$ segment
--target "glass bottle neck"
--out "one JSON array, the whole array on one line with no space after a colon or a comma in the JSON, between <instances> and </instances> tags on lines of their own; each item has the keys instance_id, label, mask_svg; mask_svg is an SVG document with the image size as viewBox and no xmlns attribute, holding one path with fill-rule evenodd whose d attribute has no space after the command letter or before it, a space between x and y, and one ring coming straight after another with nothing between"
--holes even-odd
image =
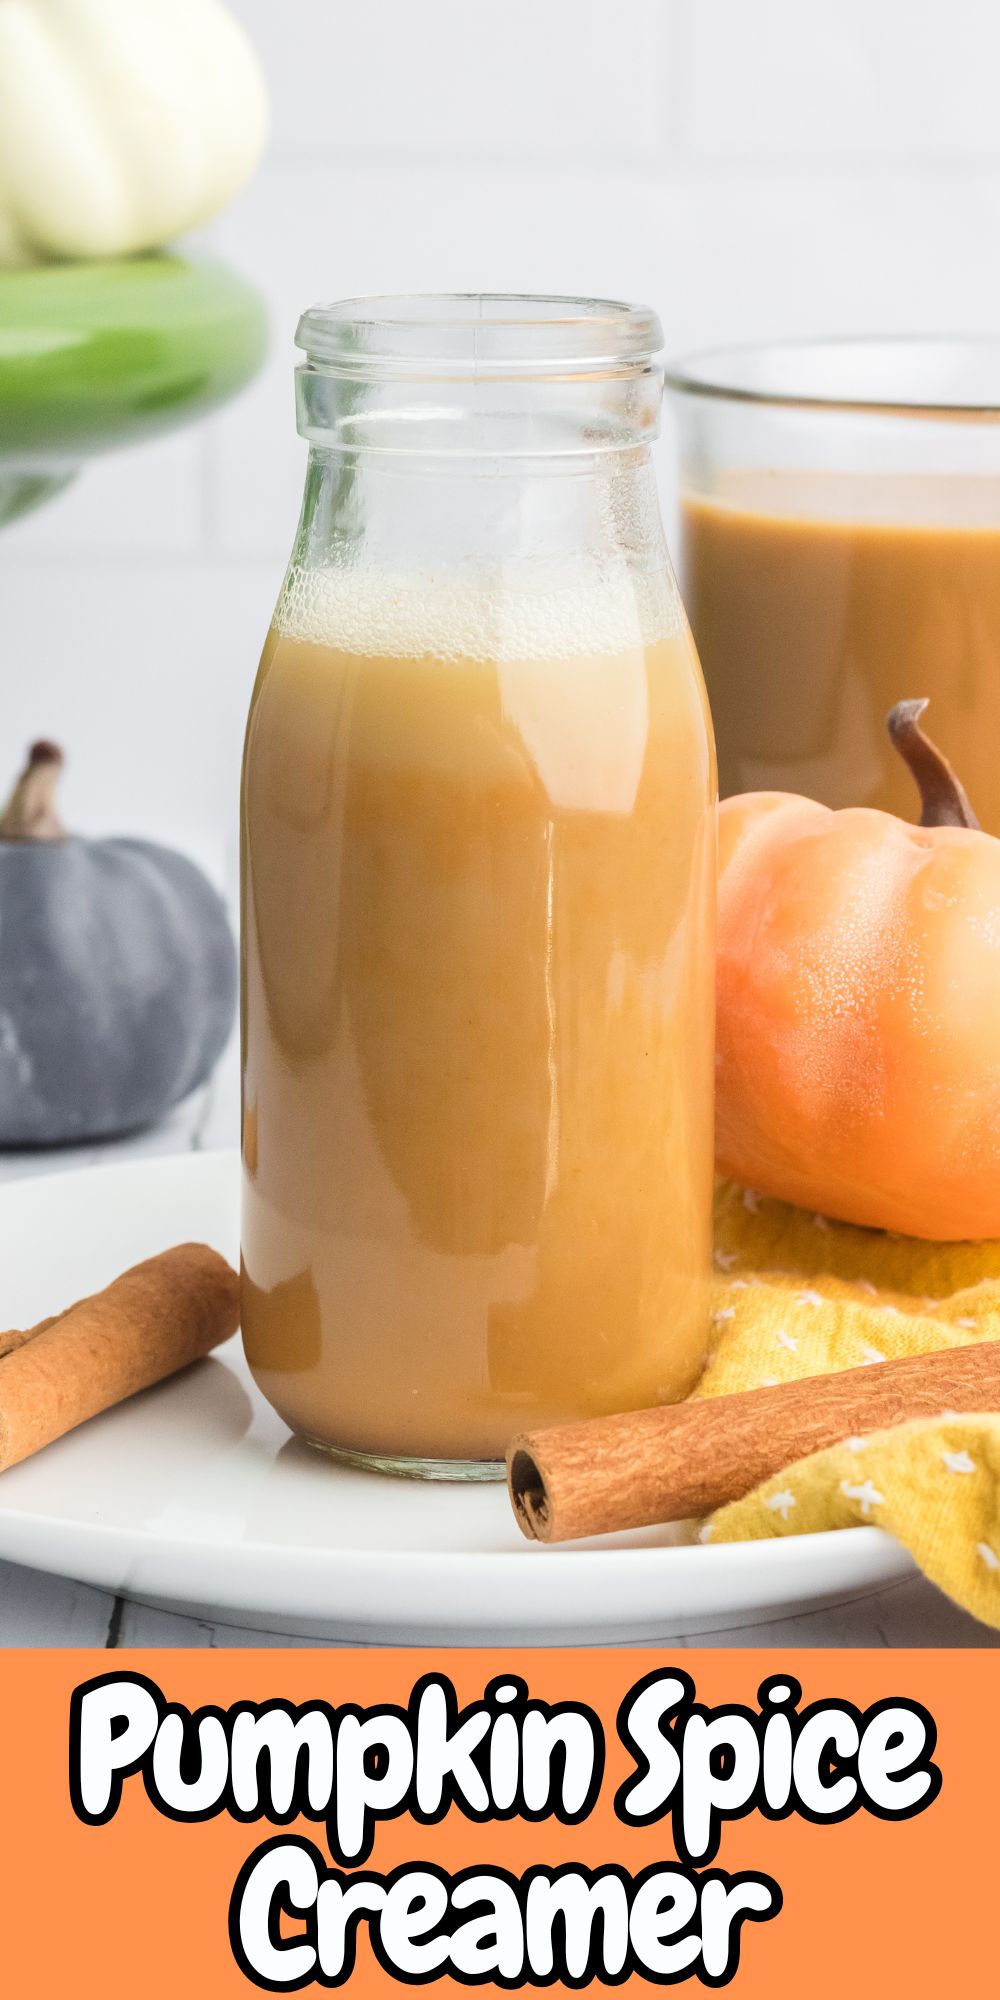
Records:
<instances>
[{"instance_id":1,"label":"glass bottle neck","mask_svg":"<svg viewBox=\"0 0 1000 2000\"><path fill-rule=\"evenodd\" d=\"M653 354L593 355L569 365L552 358L512 359L488 350L485 328L481 340L466 336L467 350L438 359L398 356L394 363L344 349L327 355L310 351L295 373L298 429L311 445L324 450L496 461L519 460L548 465L564 459L591 459L649 445L659 430L663 372Z\"/></svg>"},{"instance_id":2,"label":"glass bottle neck","mask_svg":"<svg viewBox=\"0 0 1000 2000\"><path fill-rule=\"evenodd\" d=\"M649 569L661 566L666 556L654 474L648 449L640 447L586 456L538 460L332 450L311 448L294 560L307 568L356 561L396 572L439 568L495 574L511 563L571 570L598 560Z\"/></svg>"}]
</instances>

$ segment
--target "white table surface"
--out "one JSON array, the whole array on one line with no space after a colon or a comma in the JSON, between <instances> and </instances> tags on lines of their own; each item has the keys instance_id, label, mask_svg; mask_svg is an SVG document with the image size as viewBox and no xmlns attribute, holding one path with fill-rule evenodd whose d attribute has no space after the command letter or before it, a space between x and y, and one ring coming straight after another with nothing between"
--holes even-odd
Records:
<instances>
[{"instance_id":1,"label":"white table surface","mask_svg":"<svg viewBox=\"0 0 1000 2000\"><path fill-rule=\"evenodd\" d=\"M272 1647L319 1644L146 1607L80 1583L0 1562L0 1645L28 1647ZM772 1646L843 1647L1000 1647L1000 1633L987 1629L953 1606L925 1580L916 1578L847 1603L775 1622L673 1640L675 1649ZM42 1154L0 1154L0 1183L17 1177L158 1154L234 1145L238 1135L238 1081L235 1043L227 1052L212 1082L153 1132L119 1144Z\"/></svg>"}]
</instances>

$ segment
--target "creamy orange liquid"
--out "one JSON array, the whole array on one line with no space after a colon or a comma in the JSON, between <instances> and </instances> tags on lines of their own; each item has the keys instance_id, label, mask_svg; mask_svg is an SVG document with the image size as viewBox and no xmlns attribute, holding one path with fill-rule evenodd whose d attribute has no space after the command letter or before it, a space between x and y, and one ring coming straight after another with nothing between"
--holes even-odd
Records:
<instances>
[{"instance_id":1,"label":"creamy orange liquid","mask_svg":"<svg viewBox=\"0 0 1000 2000\"><path fill-rule=\"evenodd\" d=\"M685 635L588 655L517 657L507 630L500 657L348 648L276 629L266 645L248 723L244 786L244 1341L257 1382L292 1428L317 1441L378 1456L495 1459L521 1425L622 1409L682 1395L697 1377L705 1348L711 1161L713 781L697 668Z\"/></svg>"},{"instance_id":2,"label":"creamy orange liquid","mask_svg":"<svg viewBox=\"0 0 1000 2000\"><path fill-rule=\"evenodd\" d=\"M805 793L833 806L871 804L913 817L914 786L885 738L884 715L900 697L929 696L928 727L956 767L984 825L1000 834L1000 485L987 477L942 478L760 473L733 475L715 497L689 496L684 507L684 595L708 684L717 734L722 792L776 788Z\"/></svg>"}]
</instances>

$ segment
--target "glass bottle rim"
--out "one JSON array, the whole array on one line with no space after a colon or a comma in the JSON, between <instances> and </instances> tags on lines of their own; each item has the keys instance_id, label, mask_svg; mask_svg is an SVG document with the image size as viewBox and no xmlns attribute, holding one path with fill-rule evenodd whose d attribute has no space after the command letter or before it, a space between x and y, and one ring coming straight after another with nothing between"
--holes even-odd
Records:
<instances>
[{"instance_id":1,"label":"glass bottle rim","mask_svg":"<svg viewBox=\"0 0 1000 2000\"><path fill-rule=\"evenodd\" d=\"M400 375L489 377L492 373L538 375L632 374L646 369L663 346L663 333L658 317L649 307L612 299L521 293L417 293L361 296L310 307L299 320L295 344L306 352L307 365L353 376L386 377Z\"/></svg>"},{"instance_id":2,"label":"glass bottle rim","mask_svg":"<svg viewBox=\"0 0 1000 2000\"><path fill-rule=\"evenodd\" d=\"M851 412L915 418L1000 420L1000 336L936 335L855 335L760 342L696 352L667 361L664 371L665 387L677 396L827 412Z\"/></svg>"}]
</instances>

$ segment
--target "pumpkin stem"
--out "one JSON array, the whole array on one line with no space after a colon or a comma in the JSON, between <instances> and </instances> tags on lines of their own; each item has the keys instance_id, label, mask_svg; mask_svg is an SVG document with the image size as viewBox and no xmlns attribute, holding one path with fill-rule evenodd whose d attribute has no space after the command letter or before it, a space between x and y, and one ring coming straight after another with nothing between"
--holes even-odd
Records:
<instances>
[{"instance_id":1,"label":"pumpkin stem","mask_svg":"<svg viewBox=\"0 0 1000 2000\"><path fill-rule=\"evenodd\" d=\"M27 762L0 817L0 839L46 841L61 841L67 836L55 806L55 791L64 760L60 747L48 741L39 741L31 746Z\"/></svg>"},{"instance_id":2,"label":"pumpkin stem","mask_svg":"<svg viewBox=\"0 0 1000 2000\"><path fill-rule=\"evenodd\" d=\"M926 699L900 701L887 716L887 726L892 743L907 765L919 789L922 807L919 825L926 827L950 826L978 829L979 823L963 787L943 754L919 727L919 719L929 704Z\"/></svg>"}]
</instances>

